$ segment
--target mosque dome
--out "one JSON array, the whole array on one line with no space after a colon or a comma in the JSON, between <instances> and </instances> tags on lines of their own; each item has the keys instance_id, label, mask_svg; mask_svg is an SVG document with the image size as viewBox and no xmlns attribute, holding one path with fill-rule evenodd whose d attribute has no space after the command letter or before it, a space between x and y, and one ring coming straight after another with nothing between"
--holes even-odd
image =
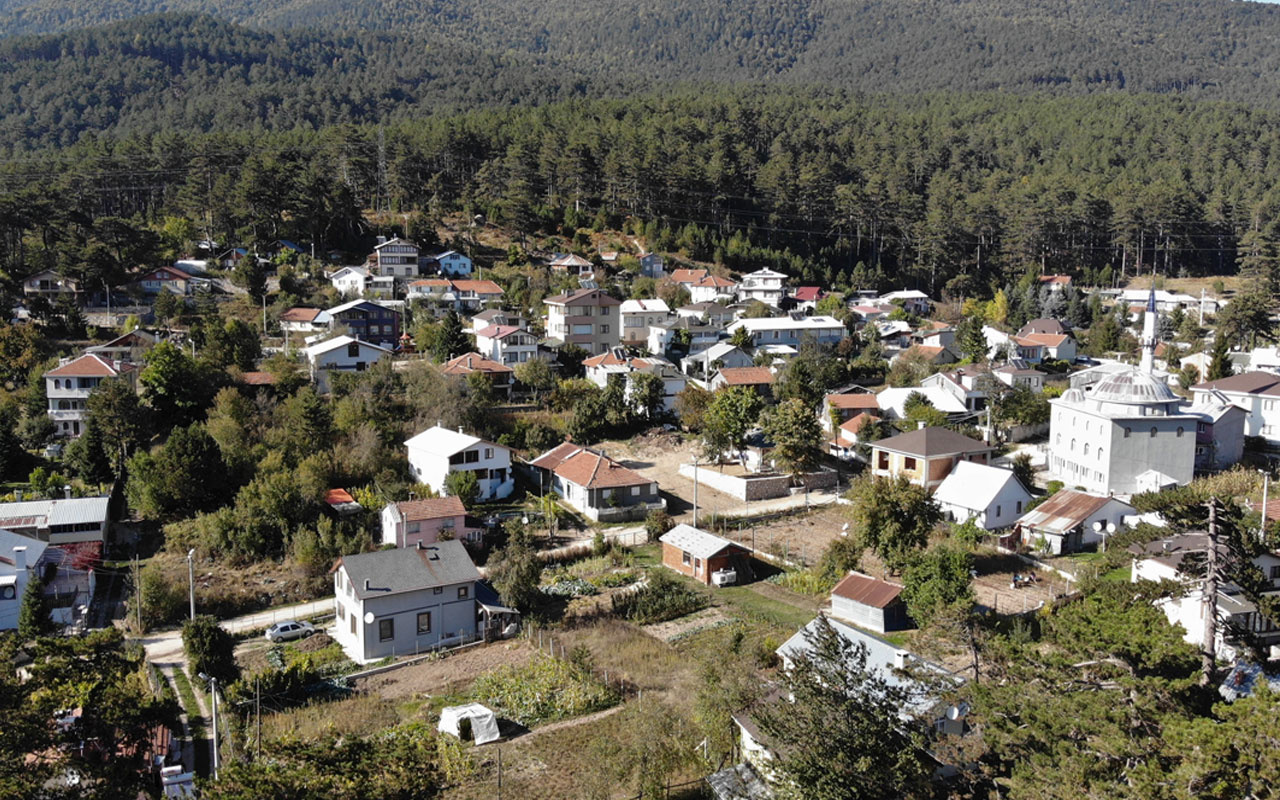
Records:
<instances>
[{"instance_id":1,"label":"mosque dome","mask_svg":"<svg viewBox=\"0 0 1280 800\"><path fill-rule=\"evenodd\" d=\"M1179 399L1166 383L1151 375L1136 369L1130 369L1109 376L1098 382L1090 393L1092 399L1102 402L1126 404L1147 404L1175 402Z\"/></svg>"}]
</instances>

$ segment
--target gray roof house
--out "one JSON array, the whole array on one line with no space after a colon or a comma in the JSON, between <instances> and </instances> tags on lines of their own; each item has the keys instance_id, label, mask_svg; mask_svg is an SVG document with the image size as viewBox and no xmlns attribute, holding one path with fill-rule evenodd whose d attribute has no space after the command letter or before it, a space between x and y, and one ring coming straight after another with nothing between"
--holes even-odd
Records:
<instances>
[{"instance_id":1,"label":"gray roof house","mask_svg":"<svg viewBox=\"0 0 1280 800\"><path fill-rule=\"evenodd\" d=\"M449 540L412 548L388 550L342 557L334 568L335 614L333 636L355 662L366 663L386 657L426 651L473 641L478 637L476 592L480 575L461 541Z\"/></svg>"}]
</instances>

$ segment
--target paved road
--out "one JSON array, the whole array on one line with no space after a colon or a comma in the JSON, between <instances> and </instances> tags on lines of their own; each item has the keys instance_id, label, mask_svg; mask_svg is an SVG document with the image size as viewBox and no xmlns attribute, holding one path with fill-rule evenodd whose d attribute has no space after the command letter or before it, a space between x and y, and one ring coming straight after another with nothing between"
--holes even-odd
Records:
<instances>
[{"instance_id":1,"label":"paved road","mask_svg":"<svg viewBox=\"0 0 1280 800\"><path fill-rule=\"evenodd\" d=\"M332 597L301 604L277 607L260 612L224 620L219 625L229 632L236 633L266 627L278 621L310 617L329 612L333 609ZM182 649L180 628L150 633L137 639L145 648L148 660L161 665L185 665L185 655Z\"/></svg>"}]
</instances>

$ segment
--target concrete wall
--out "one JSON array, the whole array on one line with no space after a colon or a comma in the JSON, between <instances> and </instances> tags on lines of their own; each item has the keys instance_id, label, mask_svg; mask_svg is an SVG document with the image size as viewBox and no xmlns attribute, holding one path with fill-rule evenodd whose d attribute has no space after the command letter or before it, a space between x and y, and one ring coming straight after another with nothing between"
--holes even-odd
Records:
<instances>
[{"instance_id":1,"label":"concrete wall","mask_svg":"<svg viewBox=\"0 0 1280 800\"><path fill-rule=\"evenodd\" d=\"M740 500L749 501L771 499L788 496L791 492L792 480L790 475L769 475L757 477L745 477L723 474L714 467L700 466L697 469L697 481L716 490ZM804 483L811 490L831 489L837 485L837 476L835 472L824 470L819 472L810 473L804 477ZM679 469L680 475L694 480L694 467L690 464L682 464Z\"/></svg>"}]
</instances>

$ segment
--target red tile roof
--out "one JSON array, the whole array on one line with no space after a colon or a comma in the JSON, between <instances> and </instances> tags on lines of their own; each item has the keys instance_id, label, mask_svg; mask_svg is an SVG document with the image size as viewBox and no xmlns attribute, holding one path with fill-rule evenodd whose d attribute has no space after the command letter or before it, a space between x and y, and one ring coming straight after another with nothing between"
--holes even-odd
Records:
<instances>
[{"instance_id":1,"label":"red tile roof","mask_svg":"<svg viewBox=\"0 0 1280 800\"><path fill-rule=\"evenodd\" d=\"M611 488L647 484L651 481L632 470L605 456L590 450L582 449L564 460L554 469L554 473L564 479L585 488Z\"/></svg>"},{"instance_id":2,"label":"red tile roof","mask_svg":"<svg viewBox=\"0 0 1280 800\"><path fill-rule=\"evenodd\" d=\"M857 573L850 573L833 588L832 594L867 606L883 609L893 603L899 596L903 587Z\"/></svg>"},{"instance_id":3,"label":"red tile roof","mask_svg":"<svg viewBox=\"0 0 1280 800\"><path fill-rule=\"evenodd\" d=\"M452 281L452 286L457 290L474 292L478 294L503 294L503 290L499 285L494 282L489 280L462 279Z\"/></svg>"},{"instance_id":4,"label":"red tile roof","mask_svg":"<svg viewBox=\"0 0 1280 800\"><path fill-rule=\"evenodd\" d=\"M93 354L87 354L79 357L46 373L45 376L60 377L113 377L119 375L122 370L109 360Z\"/></svg>"},{"instance_id":5,"label":"red tile roof","mask_svg":"<svg viewBox=\"0 0 1280 800\"><path fill-rule=\"evenodd\" d=\"M406 521L417 521L465 515L466 510L461 500L455 496L439 498L429 498L397 502L396 509L404 516Z\"/></svg>"},{"instance_id":6,"label":"red tile roof","mask_svg":"<svg viewBox=\"0 0 1280 800\"><path fill-rule=\"evenodd\" d=\"M1022 338L1036 344L1039 344L1048 347L1058 347L1070 337L1064 334L1033 333L1023 336Z\"/></svg>"},{"instance_id":7,"label":"red tile roof","mask_svg":"<svg viewBox=\"0 0 1280 800\"><path fill-rule=\"evenodd\" d=\"M673 270L671 274L671 279L677 283L694 283L708 275L707 269L685 269L681 268Z\"/></svg>"},{"instance_id":8,"label":"red tile roof","mask_svg":"<svg viewBox=\"0 0 1280 800\"><path fill-rule=\"evenodd\" d=\"M250 386L259 386L274 385L276 381L275 376L269 372L255 371L243 372L240 377L241 382Z\"/></svg>"},{"instance_id":9,"label":"red tile roof","mask_svg":"<svg viewBox=\"0 0 1280 800\"><path fill-rule=\"evenodd\" d=\"M611 351L606 352L583 360L582 364L587 367L608 366L614 366L626 364L627 360L616 355Z\"/></svg>"},{"instance_id":10,"label":"red tile roof","mask_svg":"<svg viewBox=\"0 0 1280 800\"><path fill-rule=\"evenodd\" d=\"M535 458L530 464L540 468L553 470L567 458L582 448L582 446L573 442L567 441Z\"/></svg>"},{"instance_id":11,"label":"red tile roof","mask_svg":"<svg viewBox=\"0 0 1280 800\"><path fill-rule=\"evenodd\" d=\"M866 412L863 412L856 415L842 424L839 428L855 435L867 424L878 418Z\"/></svg>"},{"instance_id":12,"label":"red tile roof","mask_svg":"<svg viewBox=\"0 0 1280 800\"><path fill-rule=\"evenodd\" d=\"M879 403L877 395L870 393L851 393L847 394L828 394L825 399L828 405L835 408L844 409L879 409Z\"/></svg>"},{"instance_id":13,"label":"red tile roof","mask_svg":"<svg viewBox=\"0 0 1280 800\"><path fill-rule=\"evenodd\" d=\"M749 386L770 384L774 383L774 374L766 367L752 367L722 368L718 374L722 377L725 384L732 386Z\"/></svg>"},{"instance_id":14,"label":"red tile roof","mask_svg":"<svg viewBox=\"0 0 1280 800\"><path fill-rule=\"evenodd\" d=\"M522 330L519 326L507 325L489 325L475 332L475 336L493 339L500 339Z\"/></svg>"},{"instance_id":15,"label":"red tile roof","mask_svg":"<svg viewBox=\"0 0 1280 800\"><path fill-rule=\"evenodd\" d=\"M513 369L507 366L483 357L477 353L468 353L451 360L441 367L442 373L448 375L461 375L476 372L492 374L497 373L512 373Z\"/></svg>"},{"instance_id":16,"label":"red tile roof","mask_svg":"<svg viewBox=\"0 0 1280 800\"><path fill-rule=\"evenodd\" d=\"M734 282L728 279L713 275L706 275L693 284L699 287L715 287L722 288L735 286Z\"/></svg>"},{"instance_id":17,"label":"red tile roof","mask_svg":"<svg viewBox=\"0 0 1280 800\"><path fill-rule=\"evenodd\" d=\"M322 311L322 309L301 307L293 307L284 311L280 316L280 320L284 322L312 322Z\"/></svg>"},{"instance_id":18,"label":"red tile roof","mask_svg":"<svg viewBox=\"0 0 1280 800\"><path fill-rule=\"evenodd\" d=\"M815 302L823 296L823 291L820 287L810 286L797 287L792 296L797 300L803 302Z\"/></svg>"},{"instance_id":19,"label":"red tile roof","mask_svg":"<svg viewBox=\"0 0 1280 800\"><path fill-rule=\"evenodd\" d=\"M326 494L325 502L330 505L338 505L356 502L353 496L344 489L337 488L329 490Z\"/></svg>"}]
</instances>

